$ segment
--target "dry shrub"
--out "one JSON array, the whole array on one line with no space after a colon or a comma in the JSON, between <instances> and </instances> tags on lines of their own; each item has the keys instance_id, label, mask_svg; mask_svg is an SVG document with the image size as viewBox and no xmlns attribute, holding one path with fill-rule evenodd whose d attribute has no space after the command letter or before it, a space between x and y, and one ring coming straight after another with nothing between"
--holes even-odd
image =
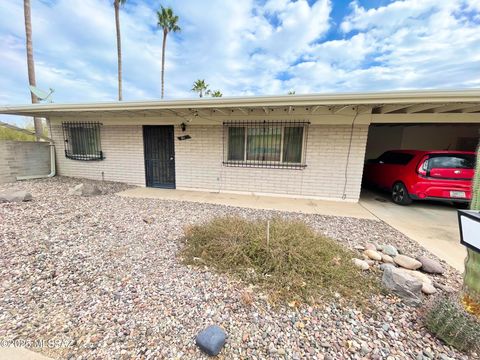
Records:
<instances>
[{"instance_id":1,"label":"dry shrub","mask_svg":"<svg viewBox=\"0 0 480 360\"><path fill-rule=\"evenodd\" d=\"M226 217L215 219L205 224L192 226L186 229L185 245L180 255L187 264L199 265L201 263L214 268L221 272L237 275L246 282L260 286L269 292L272 299L310 301L310 299L329 298L336 292L356 302L369 298L371 294L379 292L378 280L371 274L363 273L353 265L351 259L356 255L336 241L316 233L303 222L275 218L270 220L269 237L267 242L267 221L251 221L237 217Z\"/></svg>"},{"instance_id":2,"label":"dry shrub","mask_svg":"<svg viewBox=\"0 0 480 360\"><path fill-rule=\"evenodd\" d=\"M438 338L457 349L468 353L473 352L480 352L480 322L478 318L466 312L457 295L445 295L434 299L425 307L424 316L424 322L427 329Z\"/></svg>"}]
</instances>

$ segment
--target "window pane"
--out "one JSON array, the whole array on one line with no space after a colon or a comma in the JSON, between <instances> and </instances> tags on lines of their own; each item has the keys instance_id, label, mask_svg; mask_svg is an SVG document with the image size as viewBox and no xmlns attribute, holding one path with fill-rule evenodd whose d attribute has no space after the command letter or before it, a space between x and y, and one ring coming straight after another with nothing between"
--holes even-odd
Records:
<instances>
[{"instance_id":1,"label":"window pane","mask_svg":"<svg viewBox=\"0 0 480 360\"><path fill-rule=\"evenodd\" d=\"M284 132L283 162L292 163L301 163L302 159L303 130L303 127L285 127Z\"/></svg>"},{"instance_id":2,"label":"window pane","mask_svg":"<svg viewBox=\"0 0 480 360\"><path fill-rule=\"evenodd\" d=\"M466 154L458 154L453 155L436 155L432 156L429 160L429 169L440 168L448 168L469 169L473 169L475 166L475 156Z\"/></svg>"},{"instance_id":3,"label":"window pane","mask_svg":"<svg viewBox=\"0 0 480 360\"><path fill-rule=\"evenodd\" d=\"M262 161L280 161L281 141L281 127L256 127L247 129L247 160Z\"/></svg>"},{"instance_id":4,"label":"window pane","mask_svg":"<svg viewBox=\"0 0 480 360\"><path fill-rule=\"evenodd\" d=\"M93 129L81 127L75 127L70 129L72 145L72 150L73 154L82 155L95 155L98 140L96 131Z\"/></svg>"},{"instance_id":5,"label":"window pane","mask_svg":"<svg viewBox=\"0 0 480 360\"><path fill-rule=\"evenodd\" d=\"M228 155L227 160L236 161L244 161L245 134L245 127L228 127Z\"/></svg>"}]
</instances>

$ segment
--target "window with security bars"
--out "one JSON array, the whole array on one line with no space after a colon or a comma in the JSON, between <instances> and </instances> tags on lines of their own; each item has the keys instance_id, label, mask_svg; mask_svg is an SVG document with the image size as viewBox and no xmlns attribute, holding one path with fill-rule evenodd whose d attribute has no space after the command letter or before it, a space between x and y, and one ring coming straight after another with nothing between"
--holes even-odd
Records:
<instances>
[{"instance_id":1,"label":"window with security bars","mask_svg":"<svg viewBox=\"0 0 480 360\"><path fill-rule=\"evenodd\" d=\"M103 160L104 158L101 147L100 132L101 123L95 122L63 122L62 124L65 146L65 157L76 160Z\"/></svg>"},{"instance_id":2,"label":"window with security bars","mask_svg":"<svg viewBox=\"0 0 480 360\"><path fill-rule=\"evenodd\" d=\"M251 167L288 168L302 168L306 167L305 161L306 153L306 143L308 126L308 122L265 122L232 122L224 123L224 165L228 166Z\"/></svg>"}]
</instances>

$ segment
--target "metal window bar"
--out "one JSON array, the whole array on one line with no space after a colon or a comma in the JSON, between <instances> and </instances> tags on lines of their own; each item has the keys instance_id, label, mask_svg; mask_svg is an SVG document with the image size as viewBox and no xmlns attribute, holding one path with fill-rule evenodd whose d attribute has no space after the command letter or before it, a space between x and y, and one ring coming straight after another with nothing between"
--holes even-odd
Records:
<instances>
[{"instance_id":1,"label":"metal window bar","mask_svg":"<svg viewBox=\"0 0 480 360\"><path fill-rule=\"evenodd\" d=\"M65 148L65 156L70 159L87 161L98 160L103 160L104 156L102 151L101 144L100 129L102 124L98 122L63 122L62 125Z\"/></svg>"},{"instance_id":2,"label":"metal window bar","mask_svg":"<svg viewBox=\"0 0 480 360\"><path fill-rule=\"evenodd\" d=\"M309 122L305 121L231 121L223 123L223 166L242 167L280 168L297 169L303 169L307 166L306 161L307 142ZM243 147L239 146L240 143L236 137L240 133L237 128L244 128L243 134L244 138ZM301 128L302 130L293 131L291 128Z\"/></svg>"}]
</instances>

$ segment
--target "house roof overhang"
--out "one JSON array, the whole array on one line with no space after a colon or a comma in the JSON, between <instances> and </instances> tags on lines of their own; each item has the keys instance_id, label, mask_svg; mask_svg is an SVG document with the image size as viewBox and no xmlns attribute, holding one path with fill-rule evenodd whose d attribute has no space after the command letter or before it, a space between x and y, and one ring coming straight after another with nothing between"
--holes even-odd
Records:
<instances>
[{"instance_id":1,"label":"house roof overhang","mask_svg":"<svg viewBox=\"0 0 480 360\"><path fill-rule=\"evenodd\" d=\"M41 117L86 115L91 116L143 116L150 115L155 116L168 115L189 116L204 112L211 116L215 115L248 114L254 111L258 111L268 113L275 109L282 108L289 112L296 107L311 114L323 109L332 114L336 114L346 111L354 111L364 114L438 114L452 113L461 114L480 113L480 89L470 90L438 91L423 90L419 91L376 92L298 95L203 98L192 99L108 102L67 104L48 103L11 106L0 106L0 114Z\"/></svg>"}]
</instances>

